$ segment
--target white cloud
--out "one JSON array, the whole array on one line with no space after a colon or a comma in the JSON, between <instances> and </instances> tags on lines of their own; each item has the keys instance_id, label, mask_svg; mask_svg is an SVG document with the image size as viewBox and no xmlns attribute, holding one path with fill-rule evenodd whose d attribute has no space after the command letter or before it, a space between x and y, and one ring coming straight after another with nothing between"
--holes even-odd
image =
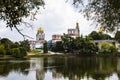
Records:
<instances>
[{"instance_id":1,"label":"white cloud","mask_svg":"<svg viewBox=\"0 0 120 80\"><path fill-rule=\"evenodd\" d=\"M23 33L27 35L29 35L35 39L36 33L38 32L36 32L38 28L38 27L42 26L44 28L46 40L50 40L53 33L54 34L59 34L66 33L68 28L74 28L77 20L80 24L79 23L80 29L80 34L86 35L87 34L91 32L94 28L92 27L90 27L90 22L87 21L80 13L76 12L71 4L65 2L65 0L45 0L46 6L45 4L45 9L41 8L39 13L37 14L39 15L36 15L37 20L33 21L28 20L30 19L26 19L24 20L32 24L33 25L33 29L24 27L24 25L19 26L22 28L23 28ZM22 36L18 33L17 32L16 30L10 31L10 29L7 29L7 31L4 27L4 29L0 31L0 37L5 37L10 38L10 39L15 41L22 40L23 40Z\"/></svg>"}]
</instances>

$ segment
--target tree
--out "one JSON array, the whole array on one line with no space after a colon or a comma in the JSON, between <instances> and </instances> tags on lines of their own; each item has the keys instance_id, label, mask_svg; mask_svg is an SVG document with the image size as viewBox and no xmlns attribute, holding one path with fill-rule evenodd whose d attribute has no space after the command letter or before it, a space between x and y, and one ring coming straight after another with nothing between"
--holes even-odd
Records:
<instances>
[{"instance_id":1,"label":"tree","mask_svg":"<svg viewBox=\"0 0 120 80\"><path fill-rule=\"evenodd\" d=\"M99 53L110 53L117 52L117 48L112 44L108 42L103 42L97 46L99 46Z\"/></svg>"},{"instance_id":2,"label":"tree","mask_svg":"<svg viewBox=\"0 0 120 80\"><path fill-rule=\"evenodd\" d=\"M45 41L43 45L43 51L44 53L48 53L48 48L47 41Z\"/></svg>"},{"instance_id":3,"label":"tree","mask_svg":"<svg viewBox=\"0 0 120 80\"><path fill-rule=\"evenodd\" d=\"M89 36L90 37L94 39L92 40L101 40L112 39L110 35L103 33L101 33L94 31L90 33Z\"/></svg>"},{"instance_id":4,"label":"tree","mask_svg":"<svg viewBox=\"0 0 120 80\"><path fill-rule=\"evenodd\" d=\"M117 40L120 44L120 31L117 31L115 35L115 40Z\"/></svg>"},{"instance_id":5,"label":"tree","mask_svg":"<svg viewBox=\"0 0 120 80\"><path fill-rule=\"evenodd\" d=\"M6 51L5 50L4 45L1 45L0 43L0 55L5 55Z\"/></svg>"},{"instance_id":6,"label":"tree","mask_svg":"<svg viewBox=\"0 0 120 80\"><path fill-rule=\"evenodd\" d=\"M65 54L68 50L69 40L69 36L65 34L63 34L62 38L62 42Z\"/></svg>"},{"instance_id":7,"label":"tree","mask_svg":"<svg viewBox=\"0 0 120 80\"><path fill-rule=\"evenodd\" d=\"M26 51L30 51L30 45L28 40L23 40L25 41L20 41L20 47L24 47ZM16 42L16 44L17 44L17 43Z\"/></svg>"},{"instance_id":8,"label":"tree","mask_svg":"<svg viewBox=\"0 0 120 80\"><path fill-rule=\"evenodd\" d=\"M90 55L94 54L98 51L98 47L91 41L91 37L86 36L84 39L82 36L80 37L73 38L69 36L64 34L62 37L62 41L60 41L56 42L52 49L53 49L53 51L58 52L62 51L61 52L76 54L85 55Z\"/></svg>"},{"instance_id":9,"label":"tree","mask_svg":"<svg viewBox=\"0 0 120 80\"><path fill-rule=\"evenodd\" d=\"M0 19L6 22L7 27L11 28L11 31L14 27L21 35L25 36L27 36L22 33L21 32L18 27L18 25L20 25L22 23L27 24L24 20L23 22L23 18L27 17L31 15L32 15L32 19L35 19L35 14L36 16L37 10L41 7L39 6L44 6L44 4L45 4L43 0L0 0Z\"/></svg>"},{"instance_id":10,"label":"tree","mask_svg":"<svg viewBox=\"0 0 120 80\"><path fill-rule=\"evenodd\" d=\"M79 8L84 14L85 12L85 16L89 19L91 19L95 21L93 22L99 24L105 29L103 30L109 31L113 31L119 28L120 24L120 0L73 0L73 4L79 6L81 4L83 5L82 9L80 6Z\"/></svg>"},{"instance_id":11,"label":"tree","mask_svg":"<svg viewBox=\"0 0 120 80\"><path fill-rule=\"evenodd\" d=\"M93 31L88 35L94 39L92 40L101 40L102 38L99 33L95 32L97 31Z\"/></svg>"},{"instance_id":12,"label":"tree","mask_svg":"<svg viewBox=\"0 0 120 80\"><path fill-rule=\"evenodd\" d=\"M13 44L14 43L10 40L6 38L2 38L4 39L1 39L1 44L3 44L7 55L10 55L11 44L12 46Z\"/></svg>"},{"instance_id":13,"label":"tree","mask_svg":"<svg viewBox=\"0 0 120 80\"><path fill-rule=\"evenodd\" d=\"M86 36L85 38L81 37L77 37L76 39L76 43L77 49L79 53L79 54L86 55L90 55L94 54L98 51L98 47L92 42L90 37Z\"/></svg>"},{"instance_id":14,"label":"tree","mask_svg":"<svg viewBox=\"0 0 120 80\"><path fill-rule=\"evenodd\" d=\"M64 52L64 50L63 46L62 41L58 41L53 45L52 50L52 51L59 52Z\"/></svg>"}]
</instances>

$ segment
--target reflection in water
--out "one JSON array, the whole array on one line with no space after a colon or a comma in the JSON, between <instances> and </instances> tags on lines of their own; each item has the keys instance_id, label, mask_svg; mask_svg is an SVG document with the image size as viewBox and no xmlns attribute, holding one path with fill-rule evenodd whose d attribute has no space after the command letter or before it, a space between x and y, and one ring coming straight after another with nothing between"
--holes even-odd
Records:
<instances>
[{"instance_id":1,"label":"reflection in water","mask_svg":"<svg viewBox=\"0 0 120 80\"><path fill-rule=\"evenodd\" d=\"M53 76L55 79L57 74L59 79L59 76L63 75L63 77L65 77L66 79L66 77L70 79L68 80L80 80L84 78L87 78L87 80L91 78L97 80L104 80L108 77L110 77L113 72L117 72L117 59L115 58L97 58L93 57L91 58L87 57L89 58L67 58L67 61L66 58L62 59L58 58L54 58L54 62L52 64L50 63L51 66L55 66L53 65L59 66L64 65L63 67L59 67L53 68Z\"/></svg>"},{"instance_id":2,"label":"reflection in water","mask_svg":"<svg viewBox=\"0 0 120 80\"><path fill-rule=\"evenodd\" d=\"M32 58L31 60L30 69L28 70L35 70L36 72L36 80L44 80L45 73L44 70L44 59L42 58Z\"/></svg>"},{"instance_id":3,"label":"reflection in water","mask_svg":"<svg viewBox=\"0 0 120 80\"><path fill-rule=\"evenodd\" d=\"M37 62L36 71L36 76L37 80L44 80L45 73L44 70L44 62L43 58L40 58L40 59L35 62Z\"/></svg>"},{"instance_id":4,"label":"reflection in water","mask_svg":"<svg viewBox=\"0 0 120 80\"><path fill-rule=\"evenodd\" d=\"M22 74L27 75L28 73L28 71L24 71L27 67L28 69L30 65L29 64L31 63L27 62L23 61L23 62L18 61L18 63L15 59L15 62L9 61L0 61L0 74L1 76L5 76L9 75L9 73L13 71L17 72L21 72Z\"/></svg>"},{"instance_id":5,"label":"reflection in water","mask_svg":"<svg viewBox=\"0 0 120 80\"><path fill-rule=\"evenodd\" d=\"M0 61L0 80L2 80L3 77L4 79L5 80L16 80L17 77L17 80L52 80L83 80L81 79L88 80L119 80L120 78L120 58L114 58L90 57L79 57L81 58L75 57L59 57L59 58L54 57L50 57L46 58L43 57L39 58L32 58L29 60L6 60Z\"/></svg>"}]
</instances>

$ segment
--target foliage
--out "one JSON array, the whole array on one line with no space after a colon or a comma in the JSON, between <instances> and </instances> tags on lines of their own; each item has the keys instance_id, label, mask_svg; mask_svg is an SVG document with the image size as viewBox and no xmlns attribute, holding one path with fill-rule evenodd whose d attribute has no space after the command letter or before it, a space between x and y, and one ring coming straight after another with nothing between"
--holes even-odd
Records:
<instances>
[{"instance_id":1,"label":"foliage","mask_svg":"<svg viewBox=\"0 0 120 80\"><path fill-rule=\"evenodd\" d=\"M63 34L62 39L63 48L66 53L68 50L69 45L68 47L69 44L69 38L71 37L67 36L69 35Z\"/></svg>"},{"instance_id":2,"label":"foliage","mask_svg":"<svg viewBox=\"0 0 120 80\"><path fill-rule=\"evenodd\" d=\"M92 42L90 37L86 36L85 38L81 37L76 38L77 42L76 40L76 44L78 49L79 54L84 54L82 55L86 54L84 55L89 54L91 54L89 55L94 54L98 51L98 47Z\"/></svg>"},{"instance_id":3,"label":"foliage","mask_svg":"<svg viewBox=\"0 0 120 80\"><path fill-rule=\"evenodd\" d=\"M23 40L25 41L20 41L20 47L24 47L26 51L30 51L30 45L28 40Z\"/></svg>"},{"instance_id":4,"label":"foliage","mask_svg":"<svg viewBox=\"0 0 120 80\"><path fill-rule=\"evenodd\" d=\"M48 43L48 49L51 50L52 50L52 40L50 40L46 43Z\"/></svg>"},{"instance_id":5,"label":"foliage","mask_svg":"<svg viewBox=\"0 0 120 80\"><path fill-rule=\"evenodd\" d=\"M43 45L45 45L43 47L43 51L44 53L48 53L48 45L46 41L45 41Z\"/></svg>"},{"instance_id":6,"label":"foliage","mask_svg":"<svg viewBox=\"0 0 120 80\"><path fill-rule=\"evenodd\" d=\"M27 52L25 48L23 47L21 47L19 48L20 52L20 57L22 58L27 55Z\"/></svg>"},{"instance_id":7,"label":"foliage","mask_svg":"<svg viewBox=\"0 0 120 80\"><path fill-rule=\"evenodd\" d=\"M120 13L120 0L73 0L73 3L76 5L80 5L81 2L83 6L83 8L79 7L80 10L84 13L85 13L85 16L89 19L95 20L94 21L94 23L100 24L105 30L109 31L113 31L119 28L120 22L120 15L119 17Z\"/></svg>"},{"instance_id":8,"label":"foliage","mask_svg":"<svg viewBox=\"0 0 120 80\"><path fill-rule=\"evenodd\" d=\"M4 45L0 45L0 55L5 55L6 52L5 51Z\"/></svg>"},{"instance_id":9,"label":"foliage","mask_svg":"<svg viewBox=\"0 0 120 80\"><path fill-rule=\"evenodd\" d=\"M117 40L120 44L120 31L117 31L115 35L115 40Z\"/></svg>"},{"instance_id":10,"label":"foliage","mask_svg":"<svg viewBox=\"0 0 120 80\"><path fill-rule=\"evenodd\" d=\"M21 45L17 42L16 42L12 44L10 48L16 48L20 46Z\"/></svg>"},{"instance_id":11,"label":"foliage","mask_svg":"<svg viewBox=\"0 0 120 80\"><path fill-rule=\"evenodd\" d=\"M0 3L0 19L6 21L6 24L8 28L9 26L12 30L13 26L14 28L18 26L16 25L18 25L23 22L23 18L26 17L27 17L31 14L32 10L35 11L34 12L33 16L35 16L35 15L37 11L35 10L32 9L40 9L39 8L39 6L41 6L45 4L43 0L1 0Z\"/></svg>"},{"instance_id":12,"label":"foliage","mask_svg":"<svg viewBox=\"0 0 120 80\"><path fill-rule=\"evenodd\" d=\"M74 38L69 36L65 34L62 36L62 44L61 44L63 47L64 52L72 52L76 49L76 45L75 40Z\"/></svg>"},{"instance_id":13,"label":"foliage","mask_svg":"<svg viewBox=\"0 0 120 80\"><path fill-rule=\"evenodd\" d=\"M10 50L12 51L11 52L14 57L19 58L21 57L20 53L20 49L18 48L14 48Z\"/></svg>"},{"instance_id":14,"label":"foliage","mask_svg":"<svg viewBox=\"0 0 120 80\"><path fill-rule=\"evenodd\" d=\"M31 50L30 49L29 43L28 40L26 40L18 42L13 43L13 42L6 38L4 38L0 40L0 52L1 54L12 55L15 57L20 57L21 58L27 55L27 51Z\"/></svg>"},{"instance_id":15,"label":"foliage","mask_svg":"<svg viewBox=\"0 0 120 80\"><path fill-rule=\"evenodd\" d=\"M64 52L64 50L63 46L62 41L58 41L53 45L52 50L52 51L57 52Z\"/></svg>"},{"instance_id":16,"label":"foliage","mask_svg":"<svg viewBox=\"0 0 120 80\"><path fill-rule=\"evenodd\" d=\"M93 31L88 35L94 39L92 40L101 40L102 38L102 36L98 33L95 31Z\"/></svg>"},{"instance_id":17,"label":"foliage","mask_svg":"<svg viewBox=\"0 0 120 80\"><path fill-rule=\"evenodd\" d=\"M89 35L89 37L93 38L93 40L101 40L112 39L112 37L111 36L107 34L101 33L94 31L92 31Z\"/></svg>"},{"instance_id":18,"label":"foliage","mask_svg":"<svg viewBox=\"0 0 120 80\"><path fill-rule=\"evenodd\" d=\"M4 38L0 40L1 44L3 44L5 48L6 54L9 55L10 55L10 49L12 44L13 46L13 42L10 40L6 38Z\"/></svg>"},{"instance_id":19,"label":"foliage","mask_svg":"<svg viewBox=\"0 0 120 80\"><path fill-rule=\"evenodd\" d=\"M88 54L91 55L96 53L98 49L96 45L92 42L90 37L86 36L85 38L81 37L73 38L67 35L63 35L62 37L62 41L56 42L53 47L54 51L58 52L56 51L60 52L64 52L67 53L65 52L69 53L80 54L84 54L82 55L86 54L84 55Z\"/></svg>"},{"instance_id":20,"label":"foliage","mask_svg":"<svg viewBox=\"0 0 120 80\"><path fill-rule=\"evenodd\" d=\"M118 51L118 49L113 45L111 46L110 47L110 52L113 53Z\"/></svg>"},{"instance_id":21,"label":"foliage","mask_svg":"<svg viewBox=\"0 0 120 80\"><path fill-rule=\"evenodd\" d=\"M112 44L108 42L103 42L97 46L99 46L99 53L112 53L117 52L117 48Z\"/></svg>"},{"instance_id":22,"label":"foliage","mask_svg":"<svg viewBox=\"0 0 120 80\"><path fill-rule=\"evenodd\" d=\"M11 52L14 57L18 58L22 58L27 55L27 50L26 52L25 48L21 47L19 48L15 48L11 49Z\"/></svg>"}]
</instances>

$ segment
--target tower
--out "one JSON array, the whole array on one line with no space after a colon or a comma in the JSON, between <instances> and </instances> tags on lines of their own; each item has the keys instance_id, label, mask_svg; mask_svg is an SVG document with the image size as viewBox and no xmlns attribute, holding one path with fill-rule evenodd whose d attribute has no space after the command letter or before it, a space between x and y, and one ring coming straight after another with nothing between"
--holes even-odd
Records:
<instances>
[{"instance_id":1,"label":"tower","mask_svg":"<svg viewBox=\"0 0 120 80\"><path fill-rule=\"evenodd\" d=\"M76 37L79 37L80 35L79 24L80 23L76 22Z\"/></svg>"},{"instance_id":2,"label":"tower","mask_svg":"<svg viewBox=\"0 0 120 80\"><path fill-rule=\"evenodd\" d=\"M80 23L76 22L76 27L74 28L68 29L68 36L75 38L80 36L79 24Z\"/></svg>"}]
</instances>

